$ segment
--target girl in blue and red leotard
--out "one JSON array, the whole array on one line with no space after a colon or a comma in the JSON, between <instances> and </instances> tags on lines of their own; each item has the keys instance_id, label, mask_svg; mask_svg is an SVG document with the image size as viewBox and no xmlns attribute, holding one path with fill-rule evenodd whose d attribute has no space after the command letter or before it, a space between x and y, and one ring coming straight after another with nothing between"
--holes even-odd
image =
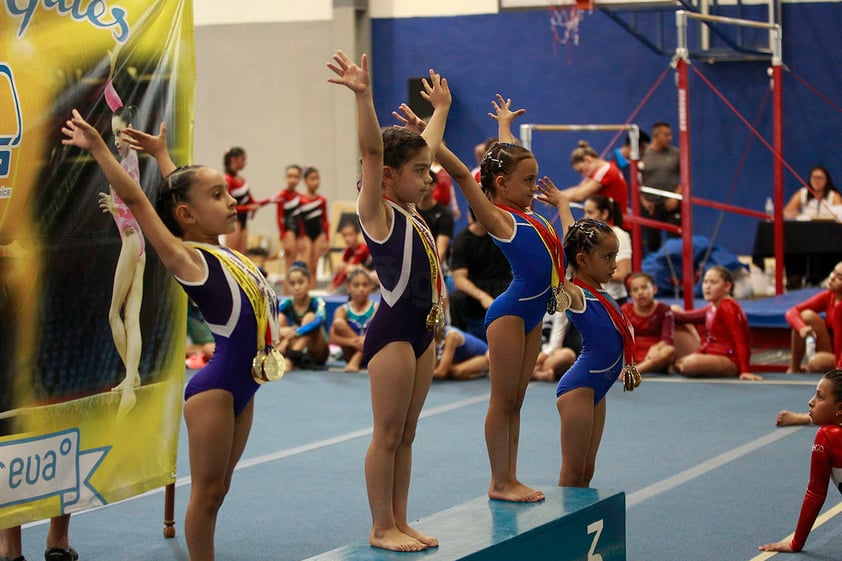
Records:
<instances>
[{"instance_id":1,"label":"girl in blue and red leotard","mask_svg":"<svg viewBox=\"0 0 842 561\"><path fill-rule=\"evenodd\" d=\"M278 342L277 300L271 288L257 269L245 256L219 245L219 236L233 233L237 219L236 200L229 194L222 174L204 166L192 166L176 169L167 152L164 124L156 137L132 129L124 129L123 135L135 149L143 149L154 156L165 178L155 206L110 152L98 132L75 110L63 130L65 144L89 150L106 175L114 191L131 211L159 258L199 308L214 335L217 349L209 363L191 378L185 390L184 415L187 427L192 485L185 520L185 533L190 559L214 560L213 538L218 511L229 488L234 468L246 445L253 417L253 396L259 386L252 375L252 360Z\"/></svg>"},{"instance_id":2,"label":"girl in blue and red leotard","mask_svg":"<svg viewBox=\"0 0 842 561\"><path fill-rule=\"evenodd\" d=\"M499 105L494 101L501 143L493 144L483 157L480 167L482 188L478 186L469 169L444 146L438 151L437 158L464 193L476 217L505 255L512 267L513 278L507 290L498 296L487 310L485 321L489 348L491 395L485 425L485 435L491 469L491 481L488 492L489 498L519 502L543 501L543 493L524 484L517 479L516 470L521 408L541 345L541 321L557 291L564 290L561 241L550 223L532 211L533 197L558 208L564 225L573 223L566 199L548 178L538 178L538 163L530 151L515 144L510 125L524 110L510 111L510 101L498 96Z\"/></svg>"},{"instance_id":3,"label":"girl in blue and red leotard","mask_svg":"<svg viewBox=\"0 0 842 561\"><path fill-rule=\"evenodd\" d=\"M820 426L816 434L812 448L810 477L793 539L759 546L759 550L779 552L800 552L826 499L829 481L832 480L835 488L842 492L842 369L828 371L818 384L814 397L808 402L810 422Z\"/></svg>"}]
</instances>

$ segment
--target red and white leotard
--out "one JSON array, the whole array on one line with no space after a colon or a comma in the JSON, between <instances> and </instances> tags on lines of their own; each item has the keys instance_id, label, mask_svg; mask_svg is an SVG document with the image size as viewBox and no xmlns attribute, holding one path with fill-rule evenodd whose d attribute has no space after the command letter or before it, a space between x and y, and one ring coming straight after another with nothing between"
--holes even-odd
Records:
<instances>
[{"instance_id":1,"label":"red and white leotard","mask_svg":"<svg viewBox=\"0 0 842 561\"><path fill-rule=\"evenodd\" d=\"M622 311L629 320L633 327L635 336L634 355L635 363L644 360L651 346L663 340L667 345L674 345L674 316L670 307L662 302L657 302L654 312L647 316L640 316L634 311L634 302L627 302L620 307Z\"/></svg>"},{"instance_id":2,"label":"red and white leotard","mask_svg":"<svg viewBox=\"0 0 842 561\"><path fill-rule=\"evenodd\" d=\"M738 373L749 372L750 356L750 348L749 344L750 334L746 315L738 303L731 298L723 298L715 309L712 303L697 310L674 313L675 323L682 323L705 324L706 336L697 352L728 357L738 367Z\"/></svg>"},{"instance_id":3,"label":"red and white leotard","mask_svg":"<svg viewBox=\"0 0 842 561\"><path fill-rule=\"evenodd\" d=\"M299 192L295 190L282 189L275 198L277 205L277 221L281 238L284 237L287 231L292 231L297 237L303 233L300 218L301 197Z\"/></svg>"},{"instance_id":4,"label":"red and white leotard","mask_svg":"<svg viewBox=\"0 0 842 561\"><path fill-rule=\"evenodd\" d=\"M799 304L788 309L785 314L785 318L791 327L797 331L806 326L801 316L801 312L808 309L820 313L824 312L826 316L826 323L833 339L833 351L836 358L836 368L842 368L842 300L838 299L834 292L826 290Z\"/></svg>"},{"instance_id":5,"label":"red and white leotard","mask_svg":"<svg viewBox=\"0 0 842 561\"><path fill-rule=\"evenodd\" d=\"M810 476L808 486L802 506L794 536L790 544L792 551L797 552L801 550L821 508L825 502L829 480L833 480L834 486L842 492L840 485L842 478L842 426L836 425L822 425L817 431L812 448Z\"/></svg>"}]
</instances>

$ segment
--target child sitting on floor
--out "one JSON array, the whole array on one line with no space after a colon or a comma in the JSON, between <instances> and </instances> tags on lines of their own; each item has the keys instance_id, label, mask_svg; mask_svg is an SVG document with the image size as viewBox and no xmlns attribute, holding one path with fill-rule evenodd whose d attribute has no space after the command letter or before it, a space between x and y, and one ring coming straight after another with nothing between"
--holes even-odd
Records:
<instances>
[{"instance_id":1,"label":"child sitting on floor","mask_svg":"<svg viewBox=\"0 0 842 561\"><path fill-rule=\"evenodd\" d=\"M327 359L329 352L326 333L326 318L325 303L322 298L310 296L309 291L311 275L304 262L294 262L290 268L286 279L291 295L283 299L279 304L280 334L281 341L277 348L286 357L286 371L296 368L310 369L323 366Z\"/></svg>"},{"instance_id":2,"label":"child sitting on floor","mask_svg":"<svg viewBox=\"0 0 842 561\"><path fill-rule=\"evenodd\" d=\"M468 380L477 378L487 374L489 367L488 346L486 342L471 334L454 327L446 327L441 349L437 356L437 363L434 370L434 379L444 379L451 378L457 380Z\"/></svg>"},{"instance_id":3,"label":"child sitting on floor","mask_svg":"<svg viewBox=\"0 0 842 561\"><path fill-rule=\"evenodd\" d=\"M669 306L654 299L657 289L653 277L646 273L637 272L631 274L627 280L628 293L632 301L621 305L622 311L632 324L635 336L634 358L639 373L656 372L667 372L675 357L674 336L674 316Z\"/></svg>"},{"instance_id":4,"label":"child sitting on floor","mask_svg":"<svg viewBox=\"0 0 842 561\"><path fill-rule=\"evenodd\" d=\"M368 274L364 269L354 269L348 274L347 281L349 298L347 303L343 304L335 310L330 331L329 342L341 347L346 365L344 369L347 372L355 372L367 366L363 359L363 346L367 328L377 308L377 304L370 300L370 295L372 284Z\"/></svg>"},{"instance_id":5,"label":"child sitting on floor","mask_svg":"<svg viewBox=\"0 0 842 561\"><path fill-rule=\"evenodd\" d=\"M680 373L689 377L738 377L742 380L759 380L763 378L749 371L750 353L748 321L740 305L730 296L734 286L731 274L724 266L712 266L705 274L703 281L703 296L710 304L697 310L690 311L674 310L675 322L677 326L675 338L677 347L679 337L698 337L691 325L678 328L679 324L703 324L706 332L705 340L691 353L677 358L675 365Z\"/></svg>"},{"instance_id":6,"label":"child sitting on floor","mask_svg":"<svg viewBox=\"0 0 842 561\"><path fill-rule=\"evenodd\" d=\"M819 293L811 298L788 309L785 315L786 320L792 328L791 339L792 356L788 373L811 372L822 372L842 366L842 261L835 266L828 279L828 290ZM813 337L815 342L815 355L807 357L806 369L802 365L805 355L807 337ZM825 319L819 314L825 313Z\"/></svg>"},{"instance_id":7,"label":"child sitting on floor","mask_svg":"<svg viewBox=\"0 0 842 561\"><path fill-rule=\"evenodd\" d=\"M557 382L576 360L581 350L582 343L581 336L566 314L557 313L551 315L545 313L542 324L542 346L533 369L532 380L540 381Z\"/></svg>"}]
</instances>

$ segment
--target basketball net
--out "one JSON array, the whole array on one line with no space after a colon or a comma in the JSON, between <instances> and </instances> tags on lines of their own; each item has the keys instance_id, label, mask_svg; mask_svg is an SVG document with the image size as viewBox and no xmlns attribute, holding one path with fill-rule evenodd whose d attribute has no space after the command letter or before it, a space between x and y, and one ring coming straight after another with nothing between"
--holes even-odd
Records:
<instances>
[{"instance_id":1,"label":"basketball net","mask_svg":"<svg viewBox=\"0 0 842 561\"><path fill-rule=\"evenodd\" d=\"M571 4L567 5L555 4L551 4L550 9L550 22L553 33L554 43L565 45L572 40L574 46L579 45L579 25L584 18L585 13L592 13L594 6L594 0L576 0Z\"/></svg>"}]
</instances>

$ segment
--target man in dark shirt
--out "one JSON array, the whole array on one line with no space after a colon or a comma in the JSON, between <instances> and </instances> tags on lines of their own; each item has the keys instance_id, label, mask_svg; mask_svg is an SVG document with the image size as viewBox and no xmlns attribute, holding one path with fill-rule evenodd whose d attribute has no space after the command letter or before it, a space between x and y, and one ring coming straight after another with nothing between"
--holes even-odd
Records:
<instances>
[{"instance_id":1,"label":"man in dark shirt","mask_svg":"<svg viewBox=\"0 0 842 561\"><path fill-rule=\"evenodd\" d=\"M642 186L649 187L665 191L678 192L680 182L680 156L678 148L671 145L672 133L670 124L663 122L653 124L652 133L652 141L644 152L641 158ZM681 203L678 199L666 198L644 193L641 197L641 214L645 217L681 226ZM644 232L645 247L649 252L658 251L662 242L662 230L645 227ZM670 233L668 237L676 235Z\"/></svg>"},{"instance_id":2,"label":"man in dark shirt","mask_svg":"<svg viewBox=\"0 0 842 561\"><path fill-rule=\"evenodd\" d=\"M485 229L474 218L471 211L471 221L467 228L458 235L454 243L452 259L452 274L456 290L450 297L451 324L486 341L484 322L486 311L496 297L506 290L512 279L511 267L502 252L495 244Z\"/></svg>"}]
</instances>

